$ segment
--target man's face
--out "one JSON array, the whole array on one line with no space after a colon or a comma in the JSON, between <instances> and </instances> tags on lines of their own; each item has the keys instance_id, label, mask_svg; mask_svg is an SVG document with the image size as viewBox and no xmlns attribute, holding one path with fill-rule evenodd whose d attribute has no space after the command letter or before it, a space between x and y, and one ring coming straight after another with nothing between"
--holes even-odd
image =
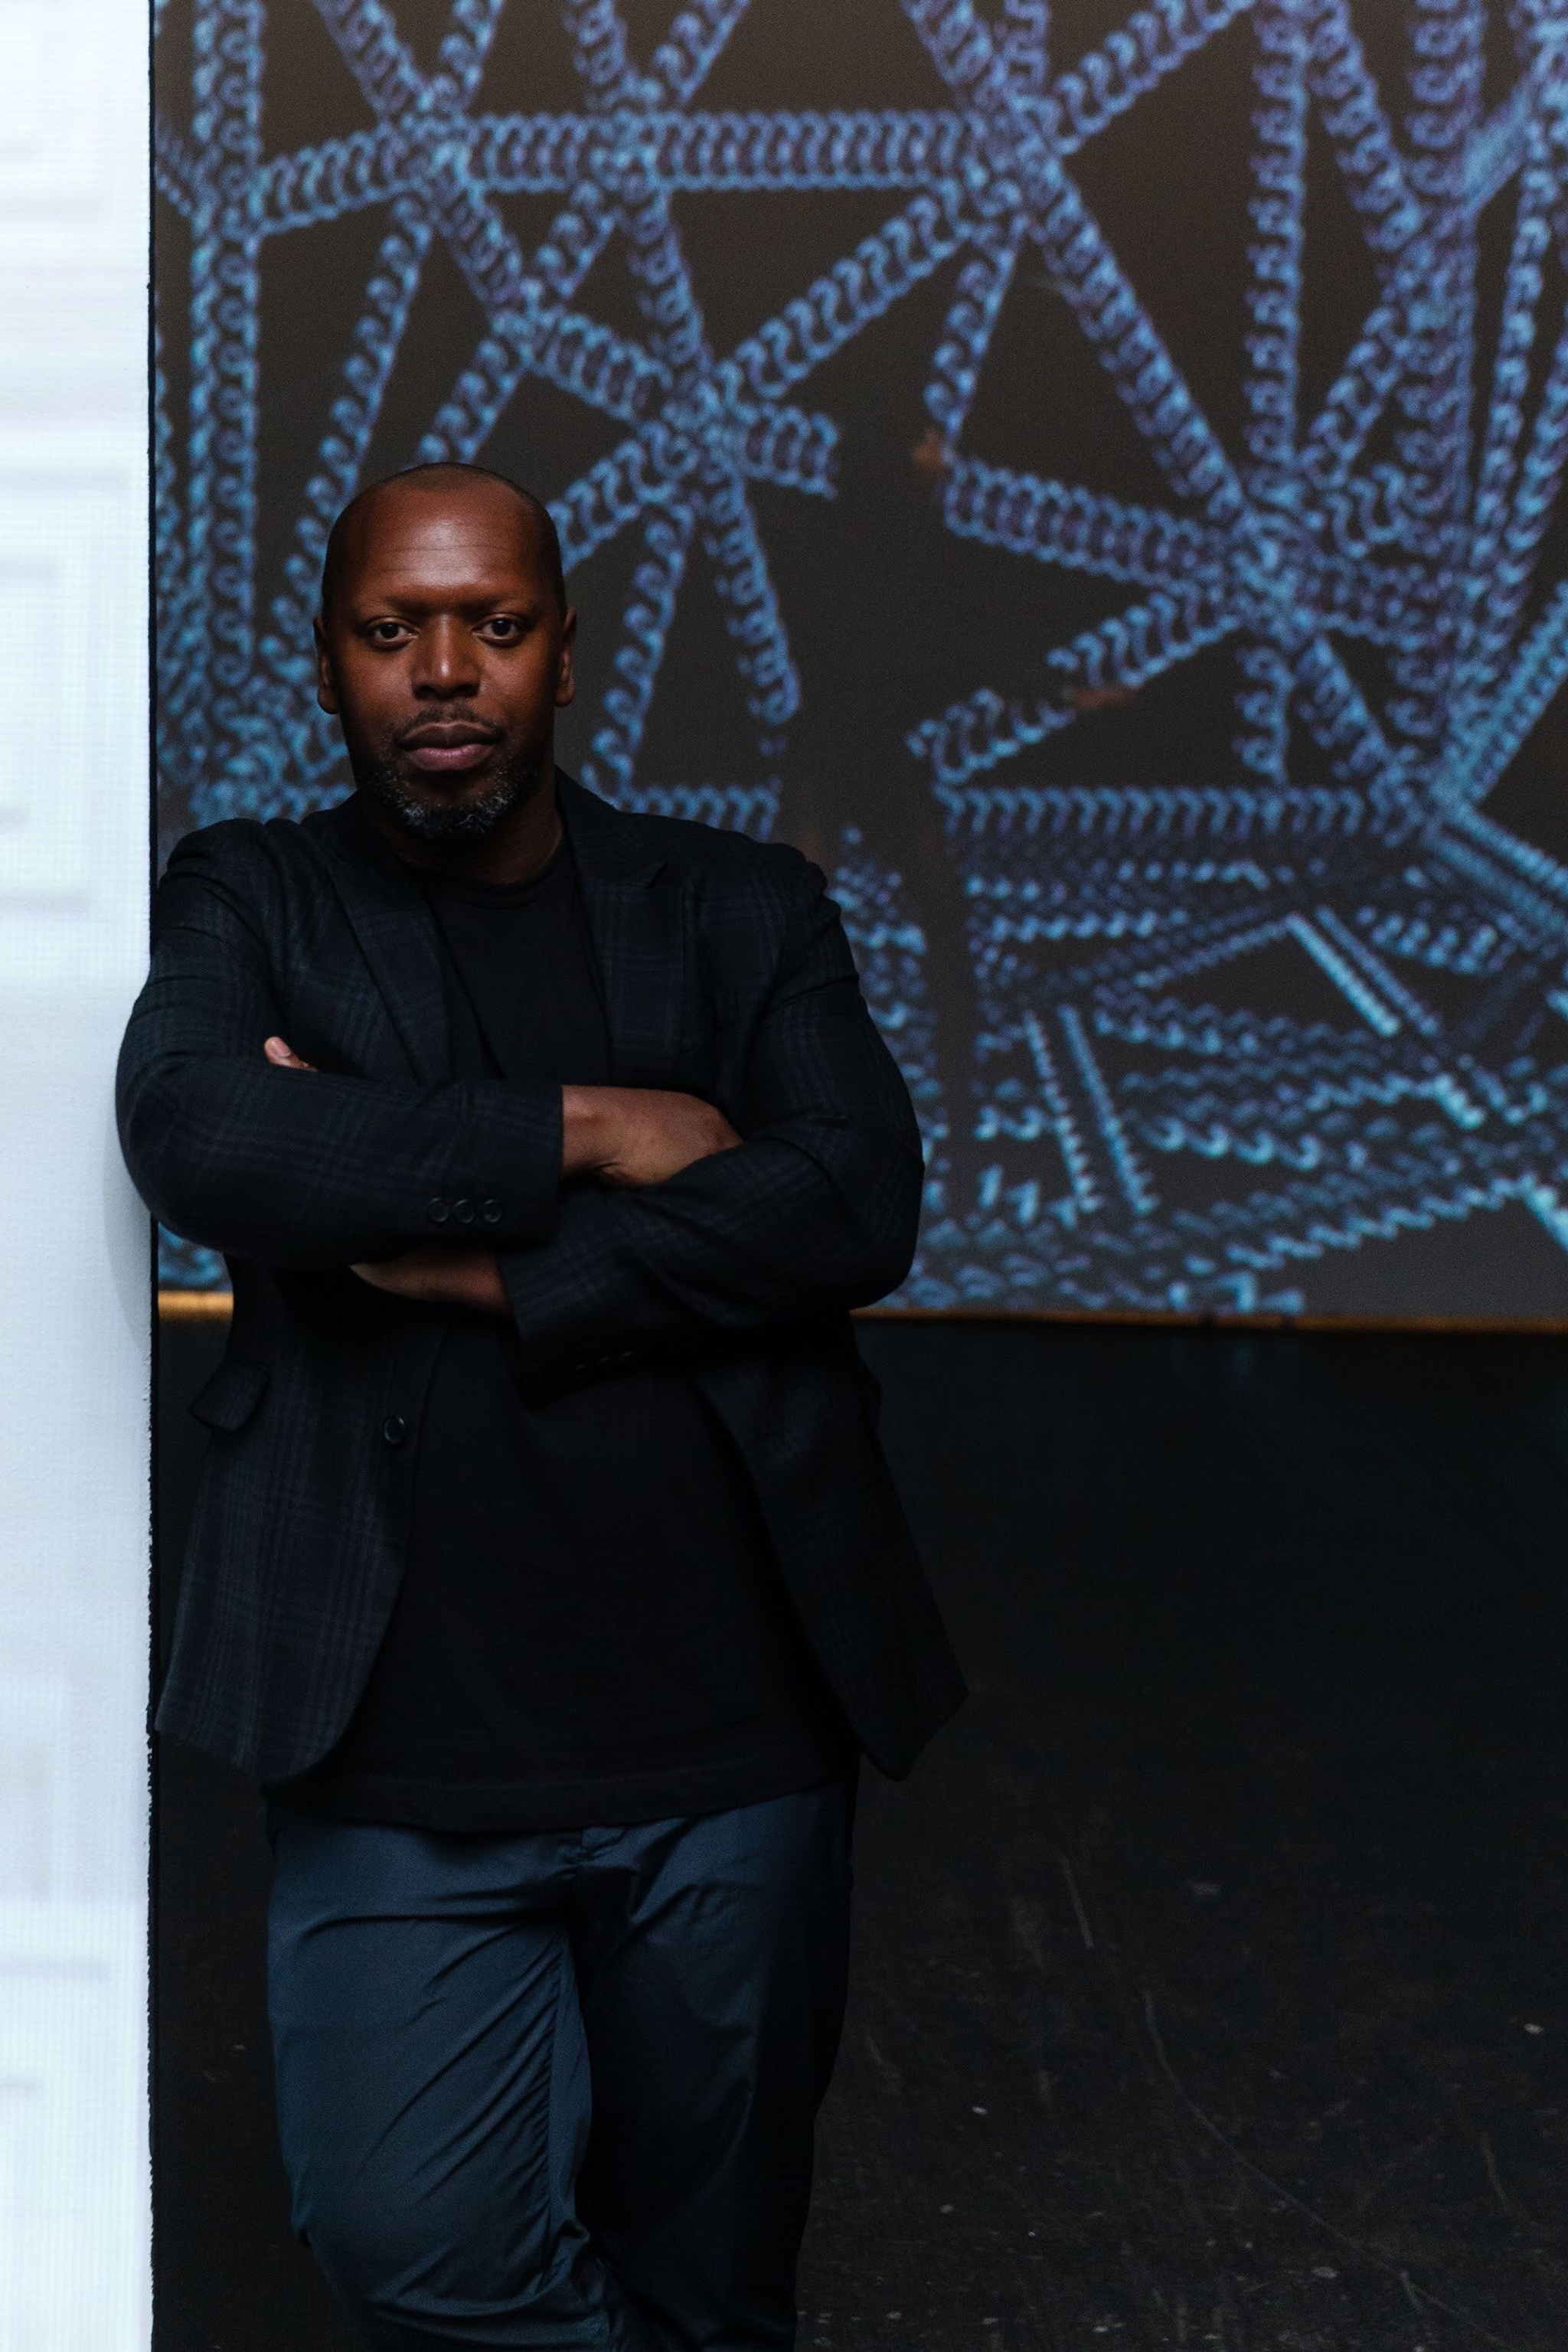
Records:
<instances>
[{"instance_id":1,"label":"man's face","mask_svg":"<svg viewBox=\"0 0 1568 2352\"><path fill-rule=\"evenodd\" d=\"M318 700L340 718L356 784L406 832L425 841L484 838L552 777L553 711L572 700L574 613L561 614L533 518L502 485L480 481L458 487L384 488L353 517L331 608L317 625Z\"/></svg>"}]
</instances>

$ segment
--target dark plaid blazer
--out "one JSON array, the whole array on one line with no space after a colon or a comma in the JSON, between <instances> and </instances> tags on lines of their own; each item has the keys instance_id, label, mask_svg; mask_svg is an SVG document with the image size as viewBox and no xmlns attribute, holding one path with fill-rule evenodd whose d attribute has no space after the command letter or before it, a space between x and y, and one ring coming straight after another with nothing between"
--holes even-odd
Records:
<instances>
[{"instance_id":1,"label":"dark plaid blazer","mask_svg":"<svg viewBox=\"0 0 1568 2352\"><path fill-rule=\"evenodd\" d=\"M899 1775L963 1691L875 1435L876 1390L857 1352L847 1311L895 1287L912 1255L921 1181L919 1137L903 1084L865 1008L840 921L818 872L793 850L672 820L621 814L563 779L560 793L605 988L616 1083L687 1090L721 1106L745 1142L659 1186L629 1192L561 1185L559 1090L452 1076L437 935L425 898L351 803L302 822L227 822L182 840L157 894L152 973L131 1018L119 1070L120 1128L126 1160L145 1201L173 1230L226 1255L236 1298L228 1352L194 1408L211 1431L158 1726L273 1781L321 1759L348 1725L386 1627L403 1569L420 1415L445 1320L362 1285L347 1267L444 1236L493 1244L514 1306L517 1376L535 1399L658 1355L685 1360L748 1465L783 1573L826 1676L866 1753ZM261 1045L276 1031L320 1074L272 1069Z\"/></svg>"}]
</instances>

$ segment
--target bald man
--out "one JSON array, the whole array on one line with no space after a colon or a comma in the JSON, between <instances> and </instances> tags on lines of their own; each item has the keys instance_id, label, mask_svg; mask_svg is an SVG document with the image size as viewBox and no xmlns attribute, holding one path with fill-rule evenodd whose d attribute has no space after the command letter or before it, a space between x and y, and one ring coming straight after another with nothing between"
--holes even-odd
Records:
<instances>
[{"instance_id":1,"label":"bald man","mask_svg":"<svg viewBox=\"0 0 1568 2352\"><path fill-rule=\"evenodd\" d=\"M341 721L354 792L304 822L225 823L182 841L158 892L153 967L121 1059L121 1130L129 1167L159 1218L228 1258L236 1304L228 1352L193 1409L212 1433L158 1725L256 1775L276 1855L268 1962L279 2119L297 2225L373 2346L774 2352L792 2344L815 2116L834 2061L844 2001L854 1785L859 1755L900 1776L963 1691L875 1438L876 1389L857 1356L847 1314L901 1281L915 1243L922 1161L908 1097L867 1013L824 877L791 849L607 806L555 771L554 717L573 698L574 627L549 513L531 495L479 468L406 471L360 494L331 534L316 636L320 702Z\"/></svg>"}]
</instances>

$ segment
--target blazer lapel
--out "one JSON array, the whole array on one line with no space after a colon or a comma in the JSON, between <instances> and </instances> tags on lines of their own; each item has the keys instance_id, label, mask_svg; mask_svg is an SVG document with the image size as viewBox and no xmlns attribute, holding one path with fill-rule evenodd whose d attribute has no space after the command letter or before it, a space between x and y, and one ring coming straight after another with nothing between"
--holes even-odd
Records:
<instances>
[{"instance_id":1,"label":"blazer lapel","mask_svg":"<svg viewBox=\"0 0 1568 2352\"><path fill-rule=\"evenodd\" d=\"M616 811L563 776L557 787L604 988L614 1083L663 1087L679 1084L684 1064L688 943L684 892L666 864ZM350 801L326 814L311 827L328 859L332 880L416 1078L434 1084L450 1073L450 1043L435 920L416 887Z\"/></svg>"},{"instance_id":2,"label":"blazer lapel","mask_svg":"<svg viewBox=\"0 0 1568 2352\"><path fill-rule=\"evenodd\" d=\"M666 1087L679 1083L682 1062L687 948L684 894L661 856L649 856L646 844L618 813L567 778L558 778L558 793L605 991L614 1083Z\"/></svg>"},{"instance_id":3,"label":"blazer lapel","mask_svg":"<svg viewBox=\"0 0 1568 2352\"><path fill-rule=\"evenodd\" d=\"M416 1078L422 1084L435 1084L450 1076L451 1048L435 921L422 896L351 801L335 807L320 819L316 837L326 854L332 881Z\"/></svg>"}]
</instances>

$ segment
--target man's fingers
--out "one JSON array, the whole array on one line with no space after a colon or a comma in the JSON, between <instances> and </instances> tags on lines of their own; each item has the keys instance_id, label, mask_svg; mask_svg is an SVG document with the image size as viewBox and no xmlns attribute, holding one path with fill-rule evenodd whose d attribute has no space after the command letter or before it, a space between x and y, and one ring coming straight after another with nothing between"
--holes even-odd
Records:
<instances>
[{"instance_id":1,"label":"man's fingers","mask_svg":"<svg viewBox=\"0 0 1568 2352\"><path fill-rule=\"evenodd\" d=\"M351 1272L369 1286L405 1298L435 1304L464 1307L488 1314L510 1316L510 1302L496 1255L481 1249L443 1248L438 1245L416 1248L390 1261L353 1263Z\"/></svg>"},{"instance_id":2,"label":"man's fingers","mask_svg":"<svg viewBox=\"0 0 1568 2352\"><path fill-rule=\"evenodd\" d=\"M371 1286L412 1296L427 1281L438 1277L443 1267L467 1253L454 1251L444 1254L433 1245L418 1245L388 1260L353 1263L349 1270Z\"/></svg>"},{"instance_id":3,"label":"man's fingers","mask_svg":"<svg viewBox=\"0 0 1568 2352\"><path fill-rule=\"evenodd\" d=\"M382 1263L354 1263L349 1269L354 1276L371 1286L395 1292L404 1287L406 1277L399 1276L397 1269L399 1262L395 1260Z\"/></svg>"},{"instance_id":4,"label":"man's fingers","mask_svg":"<svg viewBox=\"0 0 1568 2352\"><path fill-rule=\"evenodd\" d=\"M268 1060L276 1066L310 1072L315 1067L296 1055L286 1041L281 1036L272 1035L265 1041L264 1052Z\"/></svg>"}]
</instances>

